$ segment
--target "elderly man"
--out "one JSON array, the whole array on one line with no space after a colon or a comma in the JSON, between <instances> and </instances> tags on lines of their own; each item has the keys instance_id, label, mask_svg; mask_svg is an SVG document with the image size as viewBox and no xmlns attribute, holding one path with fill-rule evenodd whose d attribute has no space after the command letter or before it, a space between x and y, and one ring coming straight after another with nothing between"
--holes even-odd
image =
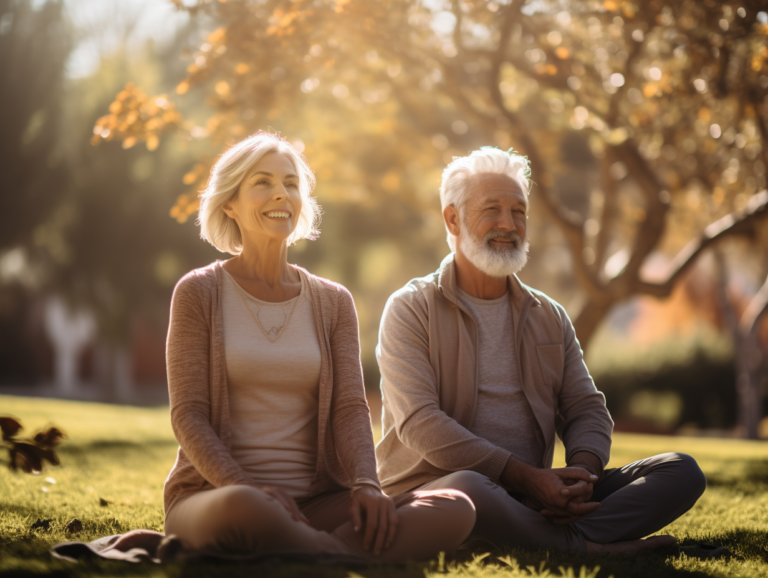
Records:
<instances>
[{"instance_id":1,"label":"elderly man","mask_svg":"<svg viewBox=\"0 0 768 578\"><path fill-rule=\"evenodd\" d=\"M634 553L677 545L673 536L659 536L642 540L690 510L706 487L705 477L691 456L677 453L662 454L615 469L604 469L609 459L613 423L587 369L571 323L563 307L545 295L523 284L515 275L527 262L526 232L530 165L524 157L487 146L452 162L444 171L440 194L451 253L435 273L409 282L389 299L381 323L377 356L382 377L383 437L377 448L380 481L391 497L415 489L453 488L465 492L474 502L478 518L471 539L502 545L595 552ZM551 468L556 432L565 444L567 468Z\"/></svg>"}]
</instances>

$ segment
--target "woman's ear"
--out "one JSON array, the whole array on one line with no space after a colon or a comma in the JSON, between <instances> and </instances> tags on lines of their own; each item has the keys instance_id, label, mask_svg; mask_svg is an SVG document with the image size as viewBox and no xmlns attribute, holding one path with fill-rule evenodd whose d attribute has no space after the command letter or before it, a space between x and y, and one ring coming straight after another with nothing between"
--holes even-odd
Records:
<instances>
[{"instance_id":1,"label":"woman's ear","mask_svg":"<svg viewBox=\"0 0 768 578\"><path fill-rule=\"evenodd\" d=\"M232 205L232 200L229 200L224 203L223 202L222 208L226 215L231 218L234 219L235 217L235 213L234 209Z\"/></svg>"}]
</instances>

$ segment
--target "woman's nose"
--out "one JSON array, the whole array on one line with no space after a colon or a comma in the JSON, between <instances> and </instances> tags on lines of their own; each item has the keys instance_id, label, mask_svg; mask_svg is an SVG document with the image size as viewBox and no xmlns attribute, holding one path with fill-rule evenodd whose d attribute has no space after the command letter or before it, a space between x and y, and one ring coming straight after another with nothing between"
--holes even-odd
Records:
<instances>
[{"instance_id":1,"label":"woman's nose","mask_svg":"<svg viewBox=\"0 0 768 578\"><path fill-rule=\"evenodd\" d=\"M286 198L287 196L287 192L281 183L280 185L277 185L273 194L273 199L276 200L281 200Z\"/></svg>"}]
</instances>

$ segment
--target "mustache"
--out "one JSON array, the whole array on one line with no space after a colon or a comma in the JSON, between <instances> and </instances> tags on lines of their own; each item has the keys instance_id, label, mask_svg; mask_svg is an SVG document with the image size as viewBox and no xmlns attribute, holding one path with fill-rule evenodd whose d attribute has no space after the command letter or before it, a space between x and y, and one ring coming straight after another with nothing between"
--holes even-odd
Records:
<instances>
[{"instance_id":1,"label":"mustache","mask_svg":"<svg viewBox=\"0 0 768 578\"><path fill-rule=\"evenodd\" d=\"M510 241L514 243L515 248L519 248L523 243L522 239L518 233L510 231L493 230L486 234L484 241L486 244L491 241L494 240Z\"/></svg>"}]
</instances>

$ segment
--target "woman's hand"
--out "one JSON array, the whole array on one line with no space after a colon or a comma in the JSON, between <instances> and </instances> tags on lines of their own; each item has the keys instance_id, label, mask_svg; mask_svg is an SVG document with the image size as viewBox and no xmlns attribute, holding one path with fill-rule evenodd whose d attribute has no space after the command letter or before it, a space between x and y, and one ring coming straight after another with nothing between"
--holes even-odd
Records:
<instances>
[{"instance_id":1,"label":"woman's hand","mask_svg":"<svg viewBox=\"0 0 768 578\"><path fill-rule=\"evenodd\" d=\"M398 517L392 499L388 497L380 490L372 486L365 485L353 490L351 496L350 513L354 529L357 533L362 529L363 518L365 522L365 533L363 543L365 549L369 550L373 543L375 555L380 555L383 549L389 548L393 542L397 531L398 523Z\"/></svg>"},{"instance_id":2,"label":"woman's hand","mask_svg":"<svg viewBox=\"0 0 768 578\"><path fill-rule=\"evenodd\" d=\"M308 519L302 514L294 500L283 490L279 488L270 486L257 486L258 489L271 496L277 500L292 516L294 520L310 525Z\"/></svg>"}]
</instances>

